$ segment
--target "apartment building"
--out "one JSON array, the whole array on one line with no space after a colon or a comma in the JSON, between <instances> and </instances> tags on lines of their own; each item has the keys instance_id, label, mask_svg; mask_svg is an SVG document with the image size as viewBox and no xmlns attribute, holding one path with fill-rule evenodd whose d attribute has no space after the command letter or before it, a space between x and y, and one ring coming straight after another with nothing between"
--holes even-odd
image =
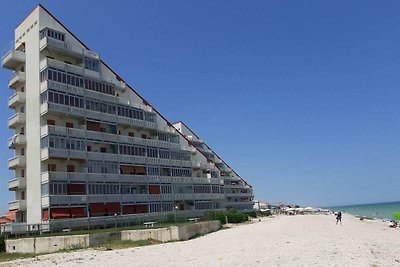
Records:
<instances>
[{"instance_id":1,"label":"apartment building","mask_svg":"<svg viewBox=\"0 0 400 267\"><path fill-rule=\"evenodd\" d=\"M205 211L223 209L230 206L247 208L241 204L230 205L232 199L245 199L230 194L228 189L236 182L244 184L237 174L229 183L225 169L226 165L208 159L206 153L194 145L185 132L180 132L108 66L102 60L99 54L91 50L42 6L38 5L16 28L13 47L2 58L2 67L14 71L7 85L14 92L8 100L8 106L16 112L8 119L8 126L16 133L7 140L9 148L15 150L15 156L8 161L8 167L16 174L8 183L9 190L15 191L15 200L9 202L9 210L16 213L16 222L2 226L2 232L14 233L28 231L45 231L69 228L95 227L110 224L157 218L171 214L182 217L201 216Z\"/></svg>"},{"instance_id":2,"label":"apartment building","mask_svg":"<svg viewBox=\"0 0 400 267\"><path fill-rule=\"evenodd\" d=\"M197 149L207 158L208 162L213 163L220 171L220 176L223 181L224 187L225 201L224 205L226 209L233 208L237 210L249 210L253 209L254 203L254 197L252 187L238 174L220 157L201 139L183 122L181 121L173 124L175 128L187 138L193 146Z\"/></svg>"}]
</instances>

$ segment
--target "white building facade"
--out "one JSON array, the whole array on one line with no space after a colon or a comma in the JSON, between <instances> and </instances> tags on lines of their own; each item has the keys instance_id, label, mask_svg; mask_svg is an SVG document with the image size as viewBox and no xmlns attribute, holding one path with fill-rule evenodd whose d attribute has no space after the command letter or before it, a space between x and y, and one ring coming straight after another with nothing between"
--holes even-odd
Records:
<instances>
[{"instance_id":1,"label":"white building facade","mask_svg":"<svg viewBox=\"0 0 400 267\"><path fill-rule=\"evenodd\" d=\"M220 157L201 139L183 122L182 121L174 123L174 127L186 137L190 142L190 144L198 150L207 158L208 162L213 163L219 170L222 181L223 179L225 200L224 206L226 209L233 208L237 210L252 210L254 205L254 197L252 187Z\"/></svg>"},{"instance_id":2,"label":"white building facade","mask_svg":"<svg viewBox=\"0 0 400 267\"><path fill-rule=\"evenodd\" d=\"M40 230L58 230L66 228L81 228L89 224L94 227L113 223L118 219L121 224L129 221L150 219L173 214L183 217L199 216L209 210L221 210L231 206L232 195L227 190L230 186L224 173L224 167L219 162L209 160L204 152L193 146L186 133L181 133L101 60L100 55L88 48L40 4L15 28L15 40L13 48L2 57L2 67L15 71L7 84L14 91L8 102L9 107L15 110L15 114L8 119L8 126L16 132L8 141L8 147L15 150L15 156L8 161L8 166L16 175L8 182L9 190L15 191L15 200L9 203L9 209L16 212L16 223L2 227L2 231L11 233ZM251 203L252 194L246 197ZM242 181L238 175L234 180ZM238 205L244 210L248 206Z\"/></svg>"}]
</instances>

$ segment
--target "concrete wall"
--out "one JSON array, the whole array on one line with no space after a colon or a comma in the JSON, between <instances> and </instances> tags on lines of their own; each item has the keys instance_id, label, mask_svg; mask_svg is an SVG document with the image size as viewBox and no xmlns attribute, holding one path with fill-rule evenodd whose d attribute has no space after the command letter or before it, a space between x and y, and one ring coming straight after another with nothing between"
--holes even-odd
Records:
<instances>
[{"instance_id":1,"label":"concrete wall","mask_svg":"<svg viewBox=\"0 0 400 267\"><path fill-rule=\"evenodd\" d=\"M199 222L178 227L174 226L166 228L138 230L130 230L118 232L80 235L74 235L47 237L42 237L15 239L6 240L6 251L9 253L48 253L76 248L85 248L95 246L97 246L110 240L129 240L134 241L152 239L163 242L187 240L198 235L202 235L219 230L222 227L220 221L212 221L208 222Z\"/></svg>"},{"instance_id":2,"label":"concrete wall","mask_svg":"<svg viewBox=\"0 0 400 267\"><path fill-rule=\"evenodd\" d=\"M182 226L177 229L178 230L179 240L187 240L194 237L198 235L203 235L212 232L218 231L221 227L221 222L219 221L213 221L209 222L203 222L190 224Z\"/></svg>"},{"instance_id":3,"label":"concrete wall","mask_svg":"<svg viewBox=\"0 0 400 267\"><path fill-rule=\"evenodd\" d=\"M84 248L89 246L89 235L72 235L70 236L41 237L35 238L27 238L11 240L6 240L6 251L10 253L48 253L75 248Z\"/></svg>"},{"instance_id":4,"label":"concrete wall","mask_svg":"<svg viewBox=\"0 0 400 267\"><path fill-rule=\"evenodd\" d=\"M127 240L136 241L141 240L152 239L164 242L173 241L180 241L187 240L198 235L202 235L219 230L221 227L220 221L212 221L210 222L200 222L186 225L178 227L174 226L166 228L143 230L130 230L121 232L121 240Z\"/></svg>"},{"instance_id":5,"label":"concrete wall","mask_svg":"<svg viewBox=\"0 0 400 267\"><path fill-rule=\"evenodd\" d=\"M154 229L144 230L134 230L122 231L121 234L121 240L129 240L134 241L152 239L164 242L179 240L178 230L176 229L179 227L169 227L167 228Z\"/></svg>"}]
</instances>

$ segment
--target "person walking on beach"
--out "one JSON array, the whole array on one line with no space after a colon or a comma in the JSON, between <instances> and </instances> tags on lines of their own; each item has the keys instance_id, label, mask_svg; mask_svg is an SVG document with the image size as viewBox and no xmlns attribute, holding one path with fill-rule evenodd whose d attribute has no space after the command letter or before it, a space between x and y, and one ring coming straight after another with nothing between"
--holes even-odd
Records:
<instances>
[{"instance_id":1,"label":"person walking on beach","mask_svg":"<svg viewBox=\"0 0 400 267\"><path fill-rule=\"evenodd\" d=\"M342 224L341 217L342 219L342 215L341 211L339 211L336 218L337 222L336 220L336 226L340 220L340 224Z\"/></svg>"}]
</instances>

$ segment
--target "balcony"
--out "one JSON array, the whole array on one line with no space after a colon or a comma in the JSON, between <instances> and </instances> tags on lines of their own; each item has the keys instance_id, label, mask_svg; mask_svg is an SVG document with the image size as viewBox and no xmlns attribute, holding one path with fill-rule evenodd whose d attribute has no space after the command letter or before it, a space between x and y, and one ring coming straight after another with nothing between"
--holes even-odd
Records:
<instances>
[{"instance_id":1,"label":"balcony","mask_svg":"<svg viewBox=\"0 0 400 267\"><path fill-rule=\"evenodd\" d=\"M142 175L119 174L107 173L93 173L71 172L43 172L41 175L41 182L46 183L50 181L65 181L84 182L88 181L95 182L122 182L134 184L160 183L183 184L214 184L218 185L220 183L218 178L204 178L180 177L164 176Z\"/></svg>"},{"instance_id":2,"label":"balcony","mask_svg":"<svg viewBox=\"0 0 400 267\"><path fill-rule=\"evenodd\" d=\"M8 187L9 191L14 191L18 189L25 188L26 188L26 178L24 177L18 177L13 179L12 179L8 181Z\"/></svg>"},{"instance_id":3,"label":"balcony","mask_svg":"<svg viewBox=\"0 0 400 267\"><path fill-rule=\"evenodd\" d=\"M201 161L192 161L192 168L197 169L203 169L210 170L214 168L214 165L210 163L204 163Z\"/></svg>"},{"instance_id":4,"label":"balcony","mask_svg":"<svg viewBox=\"0 0 400 267\"><path fill-rule=\"evenodd\" d=\"M152 122L134 119L126 117L121 117L116 115L87 110L79 108L58 104L48 102L41 105L41 115L43 115L50 112L65 115L69 115L75 117L86 117L97 120L102 121L111 122L113 123L118 122L125 125L132 126L145 129L157 129L156 123Z\"/></svg>"},{"instance_id":5,"label":"balcony","mask_svg":"<svg viewBox=\"0 0 400 267\"><path fill-rule=\"evenodd\" d=\"M41 159L42 161L47 160L51 158L64 159L86 159L86 153L85 151L75 150L61 149L49 148L45 148L41 150Z\"/></svg>"},{"instance_id":6,"label":"balcony","mask_svg":"<svg viewBox=\"0 0 400 267\"><path fill-rule=\"evenodd\" d=\"M26 139L25 135L21 134L17 134L8 139L8 145L9 149L13 149L17 146L26 144Z\"/></svg>"},{"instance_id":7,"label":"balcony","mask_svg":"<svg viewBox=\"0 0 400 267\"><path fill-rule=\"evenodd\" d=\"M9 128L13 128L17 127L17 126L25 123L26 119L25 113L15 113L14 115L9 118L8 122L8 126Z\"/></svg>"},{"instance_id":8,"label":"balcony","mask_svg":"<svg viewBox=\"0 0 400 267\"><path fill-rule=\"evenodd\" d=\"M40 83L40 92L42 93L50 88L55 90L64 92L69 93L78 94L76 95L84 96L86 91L84 88L67 84L49 80L47 80Z\"/></svg>"},{"instance_id":9,"label":"balcony","mask_svg":"<svg viewBox=\"0 0 400 267\"><path fill-rule=\"evenodd\" d=\"M230 193L225 193L225 196L228 197L252 197L253 195L252 193L248 193L236 192L228 192Z\"/></svg>"},{"instance_id":10,"label":"balcony","mask_svg":"<svg viewBox=\"0 0 400 267\"><path fill-rule=\"evenodd\" d=\"M84 76L84 69L83 67L70 64L64 62L49 58L45 58L40 61L40 69L43 69L47 67L51 67L54 68L68 72L74 73L80 75L80 76Z\"/></svg>"},{"instance_id":11,"label":"balcony","mask_svg":"<svg viewBox=\"0 0 400 267\"><path fill-rule=\"evenodd\" d=\"M8 160L8 168L10 169L14 169L18 167L22 167L26 165L26 160L25 156L16 156Z\"/></svg>"},{"instance_id":12,"label":"balcony","mask_svg":"<svg viewBox=\"0 0 400 267\"><path fill-rule=\"evenodd\" d=\"M53 113L61 114L65 116L80 117L84 117L85 115L85 110L83 109L53 103L43 103L41 106L41 115L43 115L50 112Z\"/></svg>"},{"instance_id":13,"label":"balcony","mask_svg":"<svg viewBox=\"0 0 400 267\"><path fill-rule=\"evenodd\" d=\"M126 117L118 116L117 116L116 120L117 118L118 123L130 126L132 125L140 128L151 129L157 129L156 124L157 123L152 122L135 119Z\"/></svg>"},{"instance_id":14,"label":"balcony","mask_svg":"<svg viewBox=\"0 0 400 267\"><path fill-rule=\"evenodd\" d=\"M25 52L17 50L11 49L2 57L2 67L5 68L13 70L13 69L17 68L19 64L24 63L26 58Z\"/></svg>"},{"instance_id":15,"label":"balcony","mask_svg":"<svg viewBox=\"0 0 400 267\"><path fill-rule=\"evenodd\" d=\"M45 38L41 39L39 44L40 50L42 50L46 48L70 55L79 59L82 59L84 52L85 49L78 46L69 44L69 43L58 40L52 38L44 37Z\"/></svg>"},{"instance_id":16,"label":"balcony","mask_svg":"<svg viewBox=\"0 0 400 267\"><path fill-rule=\"evenodd\" d=\"M11 210L17 210L22 211L26 210L27 206L27 201L25 200L16 200L8 202L8 209Z\"/></svg>"},{"instance_id":17,"label":"balcony","mask_svg":"<svg viewBox=\"0 0 400 267\"><path fill-rule=\"evenodd\" d=\"M8 87L11 88L16 89L16 88L26 82L26 76L25 72L19 71L15 71L13 75L9 80L8 83Z\"/></svg>"},{"instance_id":18,"label":"balcony","mask_svg":"<svg viewBox=\"0 0 400 267\"><path fill-rule=\"evenodd\" d=\"M8 98L8 104L9 108L15 108L20 104L25 103L25 92L17 92L12 95L12 96Z\"/></svg>"}]
</instances>

